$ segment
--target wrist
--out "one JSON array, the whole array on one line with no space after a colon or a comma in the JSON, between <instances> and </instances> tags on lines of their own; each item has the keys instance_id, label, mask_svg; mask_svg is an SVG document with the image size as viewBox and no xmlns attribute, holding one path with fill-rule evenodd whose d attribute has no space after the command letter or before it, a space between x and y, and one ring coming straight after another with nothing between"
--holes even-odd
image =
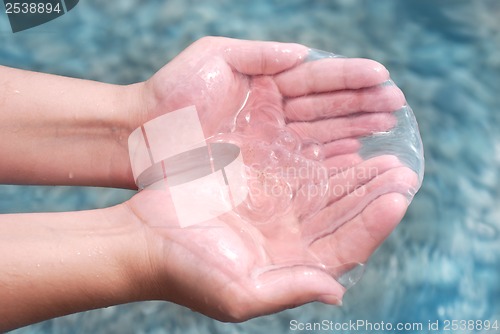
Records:
<instances>
[{"instance_id":1,"label":"wrist","mask_svg":"<svg viewBox=\"0 0 500 334\"><path fill-rule=\"evenodd\" d=\"M117 268L119 268L120 276L121 295L126 298L121 303L128 302L149 300L162 298L158 293L156 276L157 272L158 256L161 252L162 243L158 241L158 237L153 234L143 221L139 219L129 206L127 202L105 209L110 221L114 221L114 225L118 226L123 233L116 239L112 249L112 256Z\"/></svg>"},{"instance_id":2,"label":"wrist","mask_svg":"<svg viewBox=\"0 0 500 334\"><path fill-rule=\"evenodd\" d=\"M0 253L10 255L0 258L1 269L0 276L0 320L0 332L58 316L91 309L105 307L144 299L141 286L145 286L150 276L145 260L145 230L131 219L121 205L111 208L88 211L57 213L6 215L0 215ZM9 238L1 238L2 234Z\"/></svg>"},{"instance_id":3,"label":"wrist","mask_svg":"<svg viewBox=\"0 0 500 334\"><path fill-rule=\"evenodd\" d=\"M152 108L153 102L148 92L147 81L126 85L120 85L116 86L116 92L114 97L117 108L120 112L117 116L116 114L118 124L121 124L123 132L127 134L126 138L116 138L119 140L123 139L127 140L129 134L148 120L147 117L149 110Z\"/></svg>"},{"instance_id":4,"label":"wrist","mask_svg":"<svg viewBox=\"0 0 500 334\"><path fill-rule=\"evenodd\" d=\"M10 157L0 163L0 183L19 184L44 184L75 185L135 188L129 162L127 141L130 133L138 126L142 125L145 112L144 83L123 86L1 67L0 68L0 154Z\"/></svg>"}]
</instances>

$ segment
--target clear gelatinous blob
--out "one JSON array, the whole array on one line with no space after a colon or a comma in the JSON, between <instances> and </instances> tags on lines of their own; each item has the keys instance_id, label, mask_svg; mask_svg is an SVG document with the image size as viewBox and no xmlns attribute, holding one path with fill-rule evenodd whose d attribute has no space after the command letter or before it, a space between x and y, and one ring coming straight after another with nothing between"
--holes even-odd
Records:
<instances>
[{"instance_id":1,"label":"clear gelatinous blob","mask_svg":"<svg viewBox=\"0 0 500 334\"><path fill-rule=\"evenodd\" d=\"M397 126L387 131L375 133L365 138L361 138L363 145L360 151L360 155L365 159L385 154L390 154L396 156L405 164L418 174L420 182L422 182L424 169L423 148L416 120L412 110L409 105L406 104L399 109L393 112L397 119ZM383 84L385 86L391 86L396 85L390 80Z\"/></svg>"},{"instance_id":2,"label":"clear gelatinous blob","mask_svg":"<svg viewBox=\"0 0 500 334\"><path fill-rule=\"evenodd\" d=\"M340 270L341 274L337 277L337 281L343 286L347 289L348 289L357 283L361 278L364 273L365 269L365 265L361 263L356 263L358 264L351 265L347 265L345 270Z\"/></svg>"},{"instance_id":3,"label":"clear gelatinous blob","mask_svg":"<svg viewBox=\"0 0 500 334\"><path fill-rule=\"evenodd\" d=\"M325 51L316 49L310 49L308 55L306 59L309 62L314 61L322 59L333 58L345 58L344 56Z\"/></svg>"},{"instance_id":4,"label":"clear gelatinous blob","mask_svg":"<svg viewBox=\"0 0 500 334\"><path fill-rule=\"evenodd\" d=\"M133 173L139 189L154 187L168 191L177 216L172 227L207 227L211 223L232 222L230 226L257 248L263 259L252 272L252 276L285 267L305 266L326 272L347 289L356 283L363 273L365 261L374 247L362 235L370 235L362 228L392 226L397 223L386 219L399 219L421 184L424 170L423 148L414 114L399 89L380 68L366 61L354 60L320 50L311 50L303 62L275 76L248 76L248 90L239 110L224 110L217 115L227 115L217 120L199 114L200 110L210 110L210 106L196 105L173 111L147 122L129 137L129 149ZM210 133L204 122L215 122L221 131ZM402 203L398 194L403 195L407 201Z\"/></svg>"}]
</instances>

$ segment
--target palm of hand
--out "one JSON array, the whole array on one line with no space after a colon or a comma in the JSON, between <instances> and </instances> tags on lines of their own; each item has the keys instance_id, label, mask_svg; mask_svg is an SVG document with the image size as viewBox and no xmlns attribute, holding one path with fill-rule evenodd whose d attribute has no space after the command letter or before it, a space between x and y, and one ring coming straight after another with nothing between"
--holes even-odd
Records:
<instances>
[{"instance_id":1,"label":"palm of hand","mask_svg":"<svg viewBox=\"0 0 500 334\"><path fill-rule=\"evenodd\" d=\"M346 265L364 262L401 219L409 203L405 196L417 187L417 175L392 156L381 156L364 161L358 154L360 137L376 131L387 131L395 125L391 112L404 104L404 98L395 87L384 89L367 89L388 79L388 75L374 62L338 59L296 66L306 57L307 49L296 45L276 45L216 39L204 39L189 48L154 76L148 83L157 103L146 119L190 105L196 105L206 137L230 130L227 125L246 100L243 112L253 121L237 131L252 133L243 142L243 155L254 140L270 141L269 131L259 131L261 125L273 123L273 129L284 129L296 135L299 140L313 139L323 145L323 156L316 157L328 172L326 181L335 192L328 192L319 211L305 223L299 219L296 210L285 214L271 224L258 224L232 212L187 229L170 228L169 217L175 216L169 193L146 189L135 196L128 203L135 215L149 227L155 244L161 246L153 262L158 266L158 286L164 285L166 299L182 304L215 318L223 320L241 320L315 300L337 304L346 289L335 280ZM296 196L292 205L299 207L304 199ZM332 78L324 78L324 72L333 73ZM260 160L257 155L244 164ZM341 61L343 73L338 72Z\"/></svg>"}]
</instances>

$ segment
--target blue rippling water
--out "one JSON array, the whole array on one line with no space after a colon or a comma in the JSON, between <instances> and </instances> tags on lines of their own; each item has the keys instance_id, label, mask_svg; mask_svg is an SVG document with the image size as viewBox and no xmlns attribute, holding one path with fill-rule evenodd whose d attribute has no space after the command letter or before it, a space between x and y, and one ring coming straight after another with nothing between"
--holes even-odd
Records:
<instances>
[{"instance_id":1,"label":"blue rippling water","mask_svg":"<svg viewBox=\"0 0 500 334\"><path fill-rule=\"evenodd\" d=\"M296 0L286 1L233 1L131 0L111 1L87 0L81 2L72 12L43 26L17 34L10 32L5 14L0 13L0 64L114 83L130 83L147 78L197 38L207 35L220 35L239 38L291 41L353 57L366 57L376 59L388 67L396 83L403 89L420 125L426 156L426 174L423 187L416 197L403 222L372 258L363 279L347 293L342 308L313 304L239 324L222 324L172 304L153 302L132 304L63 317L20 329L19 333L291 333L290 320L309 322L329 320L339 323L362 320L378 323L423 323L450 320L500 320L500 115L499 111L500 71L500 1L431 0L329 1ZM120 202L131 196L131 192L101 189L0 186L0 212L55 211L101 207ZM362 333L361 329L344 332Z\"/></svg>"}]
</instances>

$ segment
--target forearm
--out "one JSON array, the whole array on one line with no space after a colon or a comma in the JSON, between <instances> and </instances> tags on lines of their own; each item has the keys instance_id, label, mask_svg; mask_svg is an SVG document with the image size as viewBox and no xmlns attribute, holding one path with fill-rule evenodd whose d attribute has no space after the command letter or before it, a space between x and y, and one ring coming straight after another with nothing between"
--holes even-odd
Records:
<instances>
[{"instance_id":1,"label":"forearm","mask_svg":"<svg viewBox=\"0 0 500 334\"><path fill-rule=\"evenodd\" d=\"M149 271L145 260L144 233L140 226L129 223L127 213L122 205L110 209L64 213L0 215L0 332L66 314L139 300L141 299L141 284L147 284Z\"/></svg>"},{"instance_id":2,"label":"forearm","mask_svg":"<svg viewBox=\"0 0 500 334\"><path fill-rule=\"evenodd\" d=\"M0 183L29 184L89 185L134 188L128 159L127 142L128 135L137 125L133 117L141 106L142 84L121 86L0 67L0 169Z\"/></svg>"}]
</instances>

